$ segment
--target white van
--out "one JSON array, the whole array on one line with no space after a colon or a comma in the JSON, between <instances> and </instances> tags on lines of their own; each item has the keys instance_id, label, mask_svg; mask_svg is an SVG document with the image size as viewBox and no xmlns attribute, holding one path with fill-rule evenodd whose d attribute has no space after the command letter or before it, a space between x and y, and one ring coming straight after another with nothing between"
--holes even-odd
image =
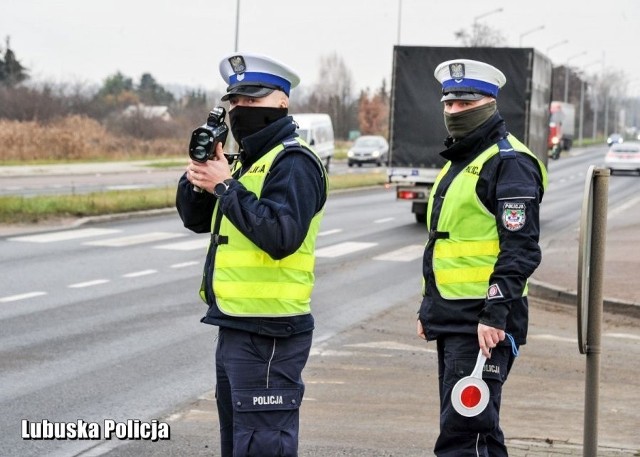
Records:
<instances>
[{"instance_id":1,"label":"white van","mask_svg":"<svg viewBox=\"0 0 640 457\"><path fill-rule=\"evenodd\" d=\"M330 162L335 150L334 141L334 133L331 119L328 114L310 113L303 113L299 114L291 114L298 125L297 134L311 146L321 159L328 172Z\"/></svg>"}]
</instances>

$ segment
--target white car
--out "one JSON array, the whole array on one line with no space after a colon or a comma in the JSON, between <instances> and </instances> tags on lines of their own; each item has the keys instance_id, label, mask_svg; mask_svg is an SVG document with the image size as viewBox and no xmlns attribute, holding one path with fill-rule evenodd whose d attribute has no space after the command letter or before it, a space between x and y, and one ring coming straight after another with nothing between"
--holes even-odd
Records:
<instances>
[{"instance_id":1,"label":"white car","mask_svg":"<svg viewBox=\"0 0 640 457\"><path fill-rule=\"evenodd\" d=\"M636 171L640 174L640 142L625 142L623 143L613 143L610 147L605 157L604 166L610 170L612 175L616 171Z\"/></svg>"}]
</instances>

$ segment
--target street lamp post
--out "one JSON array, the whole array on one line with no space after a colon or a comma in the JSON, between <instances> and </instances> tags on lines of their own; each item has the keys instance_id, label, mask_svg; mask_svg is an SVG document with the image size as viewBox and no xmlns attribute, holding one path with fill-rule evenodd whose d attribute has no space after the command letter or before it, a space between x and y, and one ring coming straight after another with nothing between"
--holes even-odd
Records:
<instances>
[{"instance_id":1,"label":"street lamp post","mask_svg":"<svg viewBox=\"0 0 640 457\"><path fill-rule=\"evenodd\" d=\"M555 48L568 43L569 41L570 40L566 39L565 40L558 42L548 47L547 46L546 53L549 54L550 50L554 49Z\"/></svg>"},{"instance_id":2,"label":"street lamp post","mask_svg":"<svg viewBox=\"0 0 640 457\"><path fill-rule=\"evenodd\" d=\"M474 17L473 20L474 25L476 24L478 20L482 18L490 15L495 13L502 12L503 10L503 8L499 8L492 10L482 14Z\"/></svg>"},{"instance_id":3,"label":"street lamp post","mask_svg":"<svg viewBox=\"0 0 640 457\"><path fill-rule=\"evenodd\" d=\"M486 17L492 14L502 12L503 8L501 7L496 9L495 9L473 17L472 32L473 35L472 38L474 42L478 42L478 37L479 33L478 26L478 20L482 18Z\"/></svg>"},{"instance_id":4,"label":"street lamp post","mask_svg":"<svg viewBox=\"0 0 640 457\"><path fill-rule=\"evenodd\" d=\"M529 30L519 35L519 47L522 47L522 41L523 37L528 35L537 31L543 30L545 27L545 25L542 25L535 28Z\"/></svg>"},{"instance_id":5,"label":"street lamp post","mask_svg":"<svg viewBox=\"0 0 640 457\"><path fill-rule=\"evenodd\" d=\"M583 146L583 127L584 107L584 86L585 82L583 77L581 77L580 100L579 124L579 146Z\"/></svg>"},{"instance_id":6,"label":"street lamp post","mask_svg":"<svg viewBox=\"0 0 640 457\"><path fill-rule=\"evenodd\" d=\"M240 7L240 0L237 0L236 15L235 36L234 52L238 52L238 47L239 27Z\"/></svg>"},{"instance_id":7,"label":"street lamp post","mask_svg":"<svg viewBox=\"0 0 640 457\"><path fill-rule=\"evenodd\" d=\"M570 61L578 57L580 57L588 53L585 51L583 52L570 57L566 60L565 67L565 77L564 98L564 103L568 102L568 96L569 76L569 67L568 65Z\"/></svg>"},{"instance_id":8,"label":"street lamp post","mask_svg":"<svg viewBox=\"0 0 640 457\"><path fill-rule=\"evenodd\" d=\"M401 29L402 9L402 0L399 0L398 9L397 31L397 44L400 45L401 35Z\"/></svg>"},{"instance_id":9,"label":"street lamp post","mask_svg":"<svg viewBox=\"0 0 640 457\"><path fill-rule=\"evenodd\" d=\"M584 89L585 83L584 74L584 70L590 66L594 65L601 62L601 60L596 61L585 64L582 68L582 74L580 78L581 79L580 98L579 124L579 145L582 146L583 144L583 136L584 114Z\"/></svg>"}]
</instances>

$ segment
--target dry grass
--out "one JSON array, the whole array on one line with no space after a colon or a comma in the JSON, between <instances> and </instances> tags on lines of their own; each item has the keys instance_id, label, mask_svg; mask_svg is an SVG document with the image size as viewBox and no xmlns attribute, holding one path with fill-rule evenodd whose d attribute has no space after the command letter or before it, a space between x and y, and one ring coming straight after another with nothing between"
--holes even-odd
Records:
<instances>
[{"instance_id":1,"label":"dry grass","mask_svg":"<svg viewBox=\"0 0 640 457\"><path fill-rule=\"evenodd\" d=\"M99 122L84 116L70 116L45 125L35 122L24 122L0 120L0 165L8 165L28 163L46 163L84 161L98 161L178 157L186 153L185 139L165 139L143 140L127 136L118 136L111 133ZM82 195L38 196L32 197L14 196L0 197L0 224L15 223L36 223L63 218L73 218L174 206L175 188L96 193ZM381 185L387 183L386 173L374 172L364 174L330 175L330 191L349 188ZM347 143L337 141L336 156L346 156Z\"/></svg>"},{"instance_id":2,"label":"dry grass","mask_svg":"<svg viewBox=\"0 0 640 457\"><path fill-rule=\"evenodd\" d=\"M176 157L185 151L184 139L169 139L139 140L132 137L118 136L111 134L98 122L85 116L70 116L46 125L35 122L24 122L0 120L0 164L9 164L41 162L111 160L136 159L152 157Z\"/></svg>"},{"instance_id":3,"label":"dry grass","mask_svg":"<svg viewBox=\"0 0 640 457\"><path fill-rule=\"evenodd\" d=\"M47 220L68 219L109 214L122 213L154 209L167 208L174 206L175 200L175 187L164 187L166 188L120 191L113 191L76 195L64 195L28 197L20 196L0 196L0 224L19 224L40 223Z\"/></svg>"}]
</instances>

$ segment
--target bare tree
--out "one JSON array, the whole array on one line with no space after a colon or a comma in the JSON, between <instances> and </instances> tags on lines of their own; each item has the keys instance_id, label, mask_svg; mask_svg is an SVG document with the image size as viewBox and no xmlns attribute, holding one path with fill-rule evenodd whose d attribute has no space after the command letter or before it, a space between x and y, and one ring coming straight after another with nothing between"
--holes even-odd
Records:
<instances>
[{"instance_id":1,"label":"bare tree","mask_svg":"<svg viewBox=\"0 0 640 457\"><path fill-rule=\"evenodd\" d=\"M309 97L309 110L313 112L326 112L332 117L336 138L347 139L349 131L357 126L357 101L353 95L353 78L343 59L335 53L320 58L320 66L319 79L314 88L313 92Z\"/></svg>"},{"instance_id":2,"label":"bare tree","mask_svg":"<svg viewBox=\"0 0 640 457\"><path fill-rule=\"evenodd\" d=\"M464 28L454 32L454 37L467 47L493 47L506 46L506 40L502 32L487 25L475 21L469 28Z\"/></svg>"}]
</instances>

